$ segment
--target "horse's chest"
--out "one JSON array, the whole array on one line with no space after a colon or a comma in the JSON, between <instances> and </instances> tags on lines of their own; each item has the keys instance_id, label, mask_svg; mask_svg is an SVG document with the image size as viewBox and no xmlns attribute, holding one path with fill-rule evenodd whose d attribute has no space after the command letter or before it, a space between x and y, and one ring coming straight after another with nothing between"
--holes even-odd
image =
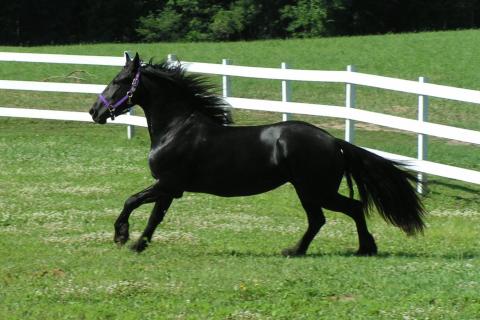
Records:
<instances>
[{"instance_id":1,"label":"horse's chest","mask_svg":"<svg viewBox=\"0 0 480 320\"><path fill-rule=\"evenodd\" d=\"M183 162L182 160L183 156L180 152L167 143L166 145L161 145L151 148L148 159L150 169L152 174L155 178L159 178L159 177L167 172L171 172L178 171L181 167Z\"/></svg>"},{"instance_id":2,"label":"horse's chest","mask_svg":"<svg viewBox=\"0 0 480 320\"><path fill-rule=\"evenodd\" d=\"M152 170L152 171L156 168L162 167L163 166L169 162L169 161L172 157L168 152L167 148L157 147L151 149L148 157L149 165Z\"/></svg>"}]
</instances>

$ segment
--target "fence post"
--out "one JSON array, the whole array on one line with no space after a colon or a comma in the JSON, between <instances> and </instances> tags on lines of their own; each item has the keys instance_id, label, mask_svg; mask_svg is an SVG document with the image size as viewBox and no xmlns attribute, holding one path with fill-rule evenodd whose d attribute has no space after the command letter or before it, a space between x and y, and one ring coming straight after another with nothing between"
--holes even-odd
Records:
<instances>
[{"instance_id":1,"label":"fence post","mask_svg":"<svg viewBox=\"0 0 480 320\"><path fill-rule=\"evenodd\" d=\"M134 137L135 133L135 126L131 125L128 125L127 128L127 137L128 139L132 139ZM134 107L133 107L129 109L128 114L128 115L133 116L135 113Z\"/></svg>"},{"instance_id":2,"label":"fence post","mask_svg":"<svg viewBox=\"0 0 480 320\"><path fill-rule=\"evenodd\" d=\"M230 97L232 93L231 90L231 77L226 75L223 75L222 78L222 94L224 98ZM232 60L228 59L222 59L222 65L230 65L232 64Z\"/></svg>"},{"instance_id":3,"label":"fence post","mask_svg":"<svg viewBox=\"0 0 480 320\"><path fill-rule=\"evenodd\" d=\"M290 102L291 100L291 91L292 93L291 85L291 81L287 80L282 80L282 102ZM282 121L286 121L291 120L292 116L290 113L283 113L282 116ZM281 68L284 69L289 69L289 65L287 63L283 62L281 64Z\"/></svg>"},{"instance_id":4,"label":"fence post","mask_svg":"<svg viewBox=\"0 0 480 320\"><path fill-rule=\"evenodd\" d=\"M346 100L345 107L348 108L356 108L356 89L354 84L346 83ZM355 124L354 120L346 119L345 122L345 140L351 143L354 143L355 137ZM353 65L347 65L347 72L355 72L356 70Z\"/></svg>"},{"instance_id":5,"label":"fence post","mask_svg":"<svg viewBox=\"0 0 480 320\"><path fill-rule=\"evenodd\" d=\"M135 126L131 125L128 125L127 128L127 137L129 140L133 138L135 134ZM134 107L133 107L129 109L128 114L129 115L133 115L135 114ZM127 51L124 51L124 56L126 60L127 56L131 57L131 52Z\"/></svg>"},{"instance_id":6,"label":"fence post","mask_svg":"<svg viewBox=\"0 0 480 320\"><path fill-rule=\"evenodd\" d=\"M418 160L427 160L428 156L428 136L424 134L418 134L417 152L417 156ZM420 95L418 97L418 122L428 122L428 104L429 106L428 96ZM417 175L418 180L417 189L418 194L425 194L427 189L424 189L424 185L427 181L427 175L419 172ZM429 81L424 77L419 77L419 83L426 83Z\"/></svg>"},{"instance_id":7,"label":"fence post","mask_svg":"<svg viewBox=\"0 0 480 320\"><path fill-rule=\"evenodd\" d=\"M167 62L169 63L178 62L178 59L176 55L174 54L168 54L167 58Z\"/></svg>"}]
</instances>

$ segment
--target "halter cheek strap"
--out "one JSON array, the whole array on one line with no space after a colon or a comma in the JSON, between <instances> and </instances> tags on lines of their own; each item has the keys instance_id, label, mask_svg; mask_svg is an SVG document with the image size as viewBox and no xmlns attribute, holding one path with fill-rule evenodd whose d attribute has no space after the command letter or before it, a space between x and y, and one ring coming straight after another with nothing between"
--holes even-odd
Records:
<instances>
[{"instance_id":1,"label":"halter cheek strap","mask_svg":"<svg viewBox=\"0 0 480 320\"><path fill-rule=\"evenodd\" d=\"M99 98L105 107L109 110L111 119L113 120L115 119L115 115L114 113L115 109L122 105L126 102L130 105L132 104L131 100L135 91L137 90L139 84L140 74L140 69L139 69L136 74L132 82L131 88L127 92L124 97L121 98L121 99L114 103L110 102L101 94L100 93Z\"/></svg>"}]
</instances>

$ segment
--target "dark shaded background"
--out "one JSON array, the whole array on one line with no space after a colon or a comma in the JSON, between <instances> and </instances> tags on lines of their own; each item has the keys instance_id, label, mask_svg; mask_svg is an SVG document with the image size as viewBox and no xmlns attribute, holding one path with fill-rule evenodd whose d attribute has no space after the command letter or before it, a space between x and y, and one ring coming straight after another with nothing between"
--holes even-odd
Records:
<instances>
[{"instance_id":1,"label":"dark shaded background","mask_svg":"<svg viewBox=\"0 0 480 320\"><path fill-rule=\"evenodd\" d=\"M18 0L14 1L2 1L0 8L0 45L28 45L109 42L163 41L241 40L296 37L356 35L475 28L479 27L480 1L464 0L455 1L445 0L321 0L274 1L262 0L207 1L187 0L145 0L141 1L123 0Z\"/></svg>"}]
</instances>

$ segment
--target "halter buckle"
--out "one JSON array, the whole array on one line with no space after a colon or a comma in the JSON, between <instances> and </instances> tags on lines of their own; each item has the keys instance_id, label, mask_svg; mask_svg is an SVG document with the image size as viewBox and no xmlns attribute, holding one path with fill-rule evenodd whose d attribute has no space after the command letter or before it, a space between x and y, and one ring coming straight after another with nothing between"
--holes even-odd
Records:
<instances>
[{"instance_id":1,"label":"halter buckle","mask_svg":"<svg viewBox=\"0 0 480 320\"><path fill-rule=\"evenodd\" d=\"M108 112L109 110L111 120L113 121L115 119L114 108L114 107L111 103L108 107Z\"/></svg>"},{"instance_id":2,"label":"halter buckle","mask_svg":"<svg viewBox=\"0 0 480 320\"><path fill-rule=\"evenodd\" d=\"M131 100L133 96L133 92L132 91L128 91L127 94L128 100L128 104L132 104L132 101Z\"/></svg>"}]
</instances>

